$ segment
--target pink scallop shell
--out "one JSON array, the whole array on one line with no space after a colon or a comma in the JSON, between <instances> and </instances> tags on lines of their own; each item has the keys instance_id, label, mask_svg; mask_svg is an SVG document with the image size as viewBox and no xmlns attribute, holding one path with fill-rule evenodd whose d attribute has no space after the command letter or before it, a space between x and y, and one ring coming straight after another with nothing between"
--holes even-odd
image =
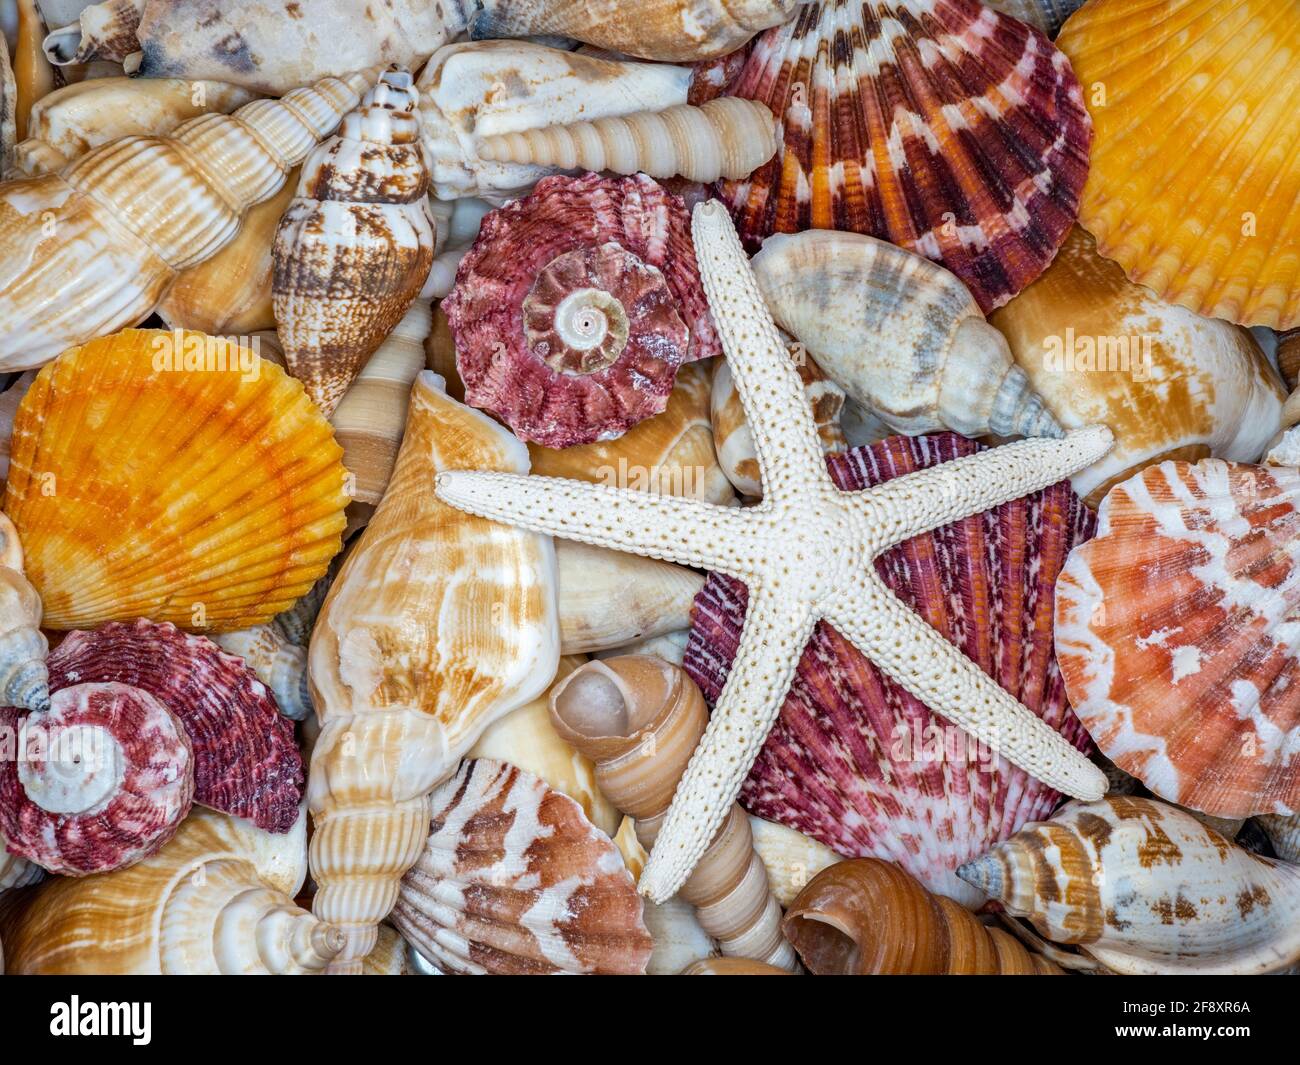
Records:
<instances>
[{"instance_id":1,"label":"pink scallop shell","mask_svg":"<svg viewBox=\"0 0 1300 1065\"><path fill-rule=\"evenodd\" d=\"M163 703L146 691L120 683L84 683L55 691L49 711L35 715L14 707L0 708L0 732L14 741L0 744L0 832L8 839L8 850L32 861L51 872L79 877L129 866L155 853L172 837L192 805L194 790L194 756L183 726ZM19 758L30 758L35 771L48 764L58 731L72 725L99 726L120 744L126 766L118 791L92 811L66 815L49 812L28 799L19 776ZM29 729L43 725L44 744L37 744L29 731L24 751L17 751L18 730L25 720Z\"/></svg>"},{"instance_id":2,"label":"pink scallop shell","mask_svg":"<svg viewBox=\"0 0 1300 1065\"><path fill-rule=\"evenodd\" d=\"M824 621L807 646L780 715L743 788L740 801L750 812L812 836L847 857L875 857L902 865L931 889L974 906L983 900L953 872L1029 822L1049 815L1061 796L944 721L882 673ZM1052 649L1053 588L1070 548L1091 536L1095 519L1064 481L1045 490L954 523L894 547L875 561L878 573L899 597L1013 694L1081 750L1090 749L1088 736L1068 707ZM747 603L744 584L712 573L695 601L684 666L712 704L718 697L736 652ZM898 436L827 459L836 485L847 490L863 488L983 450L980 446L952 432L912 438Z\"/></svg>"},{"instance_id":3,"label":"pink scallop shell","mask_svg":"<svg viewBox=\"0 0 1300 1065\"><path fill-rule=\"evenodd\" d=\"M48 661L52 691L86 681L115 681L142 688L163 702L185 726L195 753L195 802L251 821L267 831L286 832L296 823L304 789L304 763L295 741L292 723L281 715L270 691L241 659L224 652L205 637L183 633L172 624L138 620L133 623L108 623L93 631L73 631L51 652Z\"/></svg>"},{"instance_id":4,"label":"pink scallop shell","mask_svg":"<svg viewBox=\"0 0 1300 1065\"><path fill-rule=\"evenodd\" d=\"M701 285L684 204L645 174L613 179L588 174L581 177L554 176L540 181L532 194L485 216L476 242L459 266L455 288L442 303L456 344L458 369L470 404L500 417L519 437L554 449L616 438L633 425L664 410L680 364L719 354L721 350ZM548 308L577 287L609 291L625 308L630 325L627 341L612 362L559 368L543 360L557 358L555 343L536 307Z\"/></svg>"}]
</instances>

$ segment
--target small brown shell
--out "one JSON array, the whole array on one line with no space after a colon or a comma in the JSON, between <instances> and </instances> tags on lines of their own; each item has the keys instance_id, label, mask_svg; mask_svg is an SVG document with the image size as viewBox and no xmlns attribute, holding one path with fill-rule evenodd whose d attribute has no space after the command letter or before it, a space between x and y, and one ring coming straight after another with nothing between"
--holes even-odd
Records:
<instances>
[{"instance_id":1,"label":"small brown shell","mask_svg":"<svg viewBox=\"0 0 1300 1065\"><path fill-rule=\"evenodd\" d=\"M431 833L422 856L404 878L392 921L405 938L426 958L444 972L460 974L643 973L653 945L642 919L642 904L616 845L586 819L578 803L514 766L487 759L466 760L457 774L433 793Z\"/></svg>"}]
</instances>

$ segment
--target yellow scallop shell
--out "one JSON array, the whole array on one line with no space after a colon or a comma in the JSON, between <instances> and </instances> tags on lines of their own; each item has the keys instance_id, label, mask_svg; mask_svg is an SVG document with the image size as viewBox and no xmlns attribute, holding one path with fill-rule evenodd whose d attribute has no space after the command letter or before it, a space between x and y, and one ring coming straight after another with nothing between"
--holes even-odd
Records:
<instances>
[{"instance_id":1,"label":"yellow scallop shell","mask_svg":"<svg viewBox=\"0 0 1300 1065\"><path fill-rule=\"evenodd\" d=\"M1300 126L1294 113L1300 97L1300 3L1285 0L1092 0L1070 18L1056 43L1071 59L1094 123L1091 169L1079 218L1096 237L1099 251L1122 264L1129 278L1202 315L1285 330L1300 323Z\"/></svg>"},{"instance_id":2,"label":"yellow scallop shell","mask_svg":"<svg viewBox=\"0 0 1300 1065\"><path fill-rule=\"evenodd\" d=\"M42 596L47 629L89 628L108 621L147 617L199 633L236 630L268 621L308 591L340 548L347 499L341 447L298 381L231 341L190 331L129 330L70 349L42 369L17 410L4 509L21 532L29 578Z\"/></svg>"}]
</instances>

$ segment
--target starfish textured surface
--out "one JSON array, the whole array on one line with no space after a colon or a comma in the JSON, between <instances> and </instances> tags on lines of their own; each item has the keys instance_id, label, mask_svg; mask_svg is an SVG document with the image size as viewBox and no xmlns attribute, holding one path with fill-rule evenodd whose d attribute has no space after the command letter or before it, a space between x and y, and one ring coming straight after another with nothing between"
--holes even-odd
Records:
<instances>
[{"instance_id":1,"label":"starfish textured surface","mask_svg":"<svg viewBox=\"0 0 1300 1065\"><path fill-rule=\"evenodd\" d=\"M676 893L722 823L776 718L814 624L822 617L894 680L934 710L1046 784L1077 798L1097 800L1107 787L1101 771L894 596L875 571L874 558L894 544L1060 481L1106 454L1113 437L1104 426L1074 431L1063 440L1027 439L855 492L841 492L830 479L797 371L767 311L729 217L713 200L694 209L693 234L704 287L754 439L764 490L761 504L741 509L569 480L486 472L450 471L438 476L437 492L443 500L476 515L575 540L726 573L748 584L749 604L738 653L704 735L681 781L640 882L641 892L659 902Z\"/></svg>"}]
</instances>

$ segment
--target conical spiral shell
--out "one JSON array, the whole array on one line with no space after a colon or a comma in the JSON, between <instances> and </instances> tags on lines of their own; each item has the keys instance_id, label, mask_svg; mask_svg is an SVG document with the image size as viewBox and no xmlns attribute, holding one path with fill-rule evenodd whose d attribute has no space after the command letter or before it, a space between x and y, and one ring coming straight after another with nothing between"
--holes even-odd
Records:
<instances>
[{"instance_id":1,"label":"conical spiral shell","mask_svg":"<svg viewBox=\"0 0 1300 1065\"><path fill-rule=\"evenodd\" d=\"M239 87L220 82L194 82L175 79L142 79L113 77L92 79L62 87L42 99L32 108L26 138L15 147L14 166L19 175L35 176L57 170L96 147L129 135L159 135L169 133L186 121L204 113L228 113L256 98L256 94Z\"/></svg>"},{"instance_id":2,"label":"conical spiral shell","mask_svg":"<svg viewBox=\"0 0 1300 1065\"><path fill-rule=\"evenodd\" d=\"M741 179L767 161L776 149L775 123L765 104L725 96L696 107L687 104L666 110L541 128L482 138L478 148L480 157L489 161L630 174L641 172L657 178L681 177L706 184L722 178Z\"/></svg>"},{"instance_id":3,"label":"conical spiral shell","mask_svg":"<svg viewBox=\"0 0 1300 1065\"><path fill-rule=\"evenodd\" d=\"M1018 916L1027 917L1042 935L1058 943L1076 944L1112 971L1127 974L1247 974L1279 971L1300 961L1300 867L1254 856L1182 810L1150 799L1112 795L1095 803L1070 802L1048 822L1034 823L959 870L959 875Z\"/></svg>"},{"instance_id":4,"label":"conical spiral shell","mask_svg":"<svg viewBox=\"0 0 1300 1065\"><path fill-rule=\"evenodd\" d=\"M787 330L846 393L897 432L913 435L949 428L966 436L1062 436L1061 428L1012 356L1004 336L987 323L965 285L940 265L866 235L816 230L793 235L779 234L768 239L752 263L756 279L778 325Z\"/></svg>"},{"instance_id":5,"label":"conical spiral shell","mask_svg":"<svg viewBox=\"0 0 1300 1065\"><path fill-rule=\"evenodd\" d=\"M49 706L49 684L46 663L48 643L41 630L42 606L39 595L24 575L22 549L17 530L6 514L0 513L0 707L13 706L41 712Z\"/></svg>"},{"instance_id":6,"label":"conical spiral shell","mask_svg":"<svg viewBox=\"0 0 1300 1065\"><path fill-rule=\"evenodd\" d=\"M47 628L90 628L109 620L146 618L197 631L229 631L268 621L309 589L339 549L346 502L345 473L328 425L294 380L246 348L198 333L130 330L69 350L41 372L20 403L4 507L25 541L29 579L42 595Z\"/></svg>"},{"instance_id":7,"label":"conical spiral shell","mask_svg":"<svg viewBox=\"0 0 1300 1065\"><path fill-rule=\"evenodd\" d=\"M273 247L273 309L288 371L299 379L327 417L331 415L357 374L400 320L421 289L433 259L434 233L426 202L429 177L419 140L417 98L409 73L389 71L365 94L359 107L345 117L337 135L315 149L304 163L296 195L280 221Z\"/></svg>"},{"instance_id":8,"label":"conical spiral shell","mask_svg":"<svg viewBox=\"0 0 1300 1065\"><path fill-rule=\"evenodd\" d=\"M342 934L296 906L291 899L302 880L304 833L300 830L287 836L269 836L240 819L197 808L163 850L131 868L76 880L60 878L0 900L0 926L10 972L32 974L297 974L321 971L342 946Z\"/></svg>"},{"instance_id":9,"label":"conical spiral shell","mask_svg":"<svg viewBox=\"0 0 1300 1065\"><path fill-rule=\"evenodd\" d=\"M339 967L353 968L374 948L375 926L392 909L402 875L416 862L428 834L428 796L489 724L541 694L555 673L559 649L555 604L555 559L550 538L510 529L468 515L439 501L430 489L437 472L449 469L494 469L523 474L528 468L527 449L501 425L447 397L435 375L422 371L413 387L405 437L387 491L362 537L333 584L313 631L308 658L313 698L323 729L313 753L308 795L316 826L311 845L316 914L345 928L349 939Z\"/></svg>"},{"instance_id":10,"label":"conical spiral shell","mask_svg":"<svg viewBox=\"0 0 1300 1065\"><path fill-rule=\"evenodd\" d=\"M755 33L786 21L795 5L795 0L638 0L634 4L606 0L478 0L468 25L474 39L544 35L570 37L602 49L663 61L688 62L725 55L744 45Z\"/></svg>"},{"instance_id":11,"label":"conical spiral shell","mask_svg":"<svg viewBox=\"0 0 1300 1065\"><path fill-rule=\"evenodd\" d=\"M586 663L551 692L551 720L560 736L596 763L597 781L605 795L636 822L637 837L650 850L678 783L707 723L707 710L698 688L681 669L651 656L627 656ZM734 804L728 817L681 890L681 897L696 907L701 927L720 942L721 952L794 968L794 955L780 935L780 908L769 889L766 868L755 851L746 815Z\"/></svg>"},{"instance_id":12,"label":"conical spiral shell","mask_svg":"<svg viewBox=\"0 0 1300 1065\"><path fill-rule=\"evenodd\" d=\"M287 173L354 107L366 81L358 74L291 91L279 100L255 100L230 115L208 114L189 120L168 136L128 136L92 150L59 173L0 184L0 371L38 366L67 349L142 320L158 303L179 271L208 259L237 236L245 212L281 189Z\"/></svg>"},{"instance_id":13,"label":"conical spiral shell","mask_svg":"<svg viewBox=\"0 0 1300 1065\"><path fill-rule=\"evenodd\" d=\"M1062 970L1044 958L1029 953L1013 936L1001 929L983 926L970 912L949 898L930 894L915 878L899 867L870 857L836 863L817 874L787 909L782 928L804 964L815 975L1059 975Z\"/></svg>"}]
</instances>

